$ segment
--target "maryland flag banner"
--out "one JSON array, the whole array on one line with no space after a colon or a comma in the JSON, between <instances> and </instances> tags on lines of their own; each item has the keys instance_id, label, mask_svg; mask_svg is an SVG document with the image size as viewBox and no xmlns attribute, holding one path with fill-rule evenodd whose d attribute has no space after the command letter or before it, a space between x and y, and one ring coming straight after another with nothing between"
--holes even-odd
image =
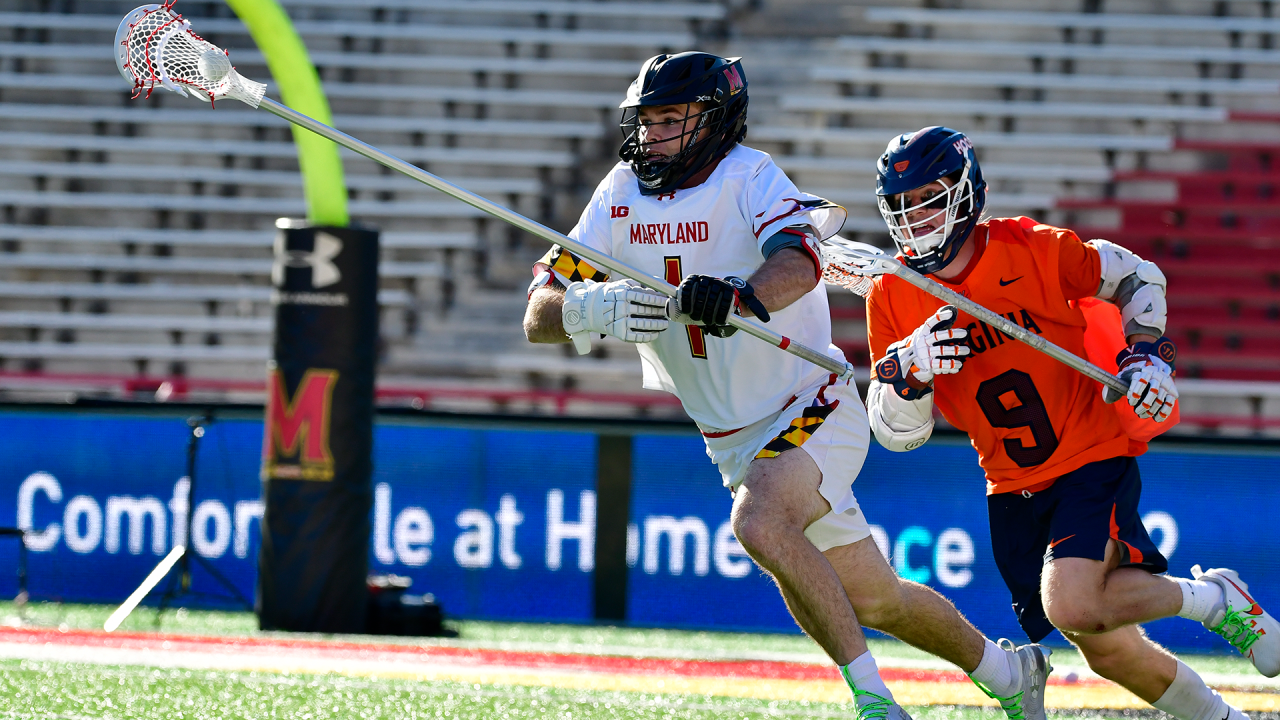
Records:
<instances>
[{"instance_id":1,"label":"maryland flag banner","mask_svg":"<svg viewBox=\"0 0 1280 720\"><path fill-rule=\"evenodd\" d=\"M374 380L378 326L377 297L378 232L358 228L308 227L280 221L272 275L275 328L273 360L268 363L261 472L265 502L257 603L261 629L355 634L364 630L367 595L366 583L370 530Z\"/></svg>"},{"instance_id":2,"label":"maryland flag banner","mask_svg":"<svg viewBox=\"0 0 1280 720\"><path fill-rule=\"evenodd\" d=\"M605 282L610 277L607 273L596 268L587 261L565 250L558 245L554 245L538 262L549 267L561 281L569 283L590 280L598 282Z\"/></svg>"}]
</instances>

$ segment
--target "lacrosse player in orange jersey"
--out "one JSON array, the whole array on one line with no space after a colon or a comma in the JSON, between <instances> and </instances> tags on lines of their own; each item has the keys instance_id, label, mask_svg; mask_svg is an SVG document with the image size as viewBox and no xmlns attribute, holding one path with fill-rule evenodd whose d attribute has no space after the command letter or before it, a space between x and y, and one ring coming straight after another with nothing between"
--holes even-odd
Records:
<instances>
[{"instance_id":1,"label":"lacrosse player in orange jersey","mask_svg":"<svg viewBox=\"0 0 1280 720\"><path fill-rule=\"evenodd\" d=\"M867 299L870 346L875 368L867 404L875 437L891 451L909 451L922 445L931 436L934 405L950 423L969 434L986 475L993 551L1022 627L1035 643L1057 628L1078 647L1093 669L1180 720L1232 720L1243 717L1184 664L1144 636L1137 624L1176 615L1198 621L1226 638L1270 678L1280 673L1280 627L1252 598L1234 570L1191 570L1196 580L1163 576L1168 564L1148 536L1139 516L1140 479L1136 460L1147 445L1126 433L1120 413L1164 423L1174 410L1178 392L1172 380L1176 348L1163 335L1166 323L1165 278L1155 265L1104 239L1082 243L1074 233L1023 217L981 219L986 188L970 141L961 133L941 126L893 138L878 163L877 197L903 263L1060 346L1084 357L1086 321L1078 303L1097 297L1119 307L1128 346L1117 356L1119 378L1130 385L1126 405L1112 406L1121 396L1062 364L895 277L878 277Z\"/></svg>"}]
</instances>

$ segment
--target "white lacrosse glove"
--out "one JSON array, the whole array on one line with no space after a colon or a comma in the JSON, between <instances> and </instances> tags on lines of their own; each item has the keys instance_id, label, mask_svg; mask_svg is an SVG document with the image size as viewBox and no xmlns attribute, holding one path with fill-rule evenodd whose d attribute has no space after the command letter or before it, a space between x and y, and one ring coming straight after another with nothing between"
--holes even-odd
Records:
<instances>
[{"instance_id":1,"label":"white lacrosse glove","mask_svg":"<svg viewBox=\"0 0 1280 720\"><path fill-rule=\"evenodd\" d=\"M566 290L562 311L563 326L579 354L587 354L590 350L590 333L600 333L610 335L630 343L651 343L669 324L666 314L668 297L642 286L634 280L627 279L599 284L591 280L573 282Z\"/></svg>"},{"instance_id":2,"label":"white lacrosse glove","mask_svg":"<svg viewBox=\"0 0 1280 720\"><path fill-rule=\"evenodd\" d=\"M965 343L968 333L966 329L951 328L958 316L956 308L950 305L945 305L906 338L890 346L889 351L876 366L877 377L885 384L903 383L917 390L922 390L932 384L935 376L958 373L962 368L965 357L970 354L970 348Z\"/></svg>"},{"instance_id":3,"label":"white lacrosse glove","mask_svg":"<svg viewBox=\"0 0 1280 720\"><path fill-rule=\"evenodd\" d=\"M1164 422L1172 413L1179 394L1173 379L1174 372L1173 362L1177 356L1176 346L1167 338L1162 337L1154 343L1146 342L1135 343L1120 352L1117 359L1119 368L1116 376L1129 385L1128 393L1124 395L1138 417L1144 419L1151 418L1158 422ZM1108 404L1116 401L1122 396L1109 387L1103 385L1103 398Z\"/></svg>"}]
</instances>

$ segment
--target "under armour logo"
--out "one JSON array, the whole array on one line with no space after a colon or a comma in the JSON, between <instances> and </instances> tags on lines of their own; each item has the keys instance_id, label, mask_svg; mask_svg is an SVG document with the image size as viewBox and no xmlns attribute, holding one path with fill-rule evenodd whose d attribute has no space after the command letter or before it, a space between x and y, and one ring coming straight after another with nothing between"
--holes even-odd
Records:
<instances>
[{"instance_id":1,"label":"under armour logo","mask_svg":"<svg viewBox=\"0 0 1280 720\"><path fill-rule=\"evenodd\" d=\"M311 283L314 288L321 288L338 283L342 275L333 260L342 250L343 244L341 240L326 233L316 233L314 240L314 249L310 252L302 250L287 250L284 246L285 241L283 233L277 236L274 248L274 261L272 269L272 281L275 286L284 285L285 268L310 268L312 272Z\"/></svg>"},{"instance_id":2,"label":"under armour logo","mask_svg":"<svg viewBox=\"0 0 1280 720\"><path fill-rule=\"evenodd\" d=\"M673 191L668 193L662 193L656 196L657 201L661 201L664 199L669 199L674 200L677 194Z\"/></svg>"}]
</instances>

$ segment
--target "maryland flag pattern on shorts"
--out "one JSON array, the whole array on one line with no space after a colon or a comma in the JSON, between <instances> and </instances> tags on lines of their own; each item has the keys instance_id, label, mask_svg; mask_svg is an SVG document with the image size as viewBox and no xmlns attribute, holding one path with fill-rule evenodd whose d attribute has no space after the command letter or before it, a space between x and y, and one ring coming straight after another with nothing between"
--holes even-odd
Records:
<instances>
[{"instance_id":1,"label":"maryland flag pattern on shorts","mask_svg":"<svg viewBox=\"0 0 1280 720\"><path fill-rule=\"evenodd\" d=\"M756 455L755 459L776 457L785 451L802 446L818 429L826 419L839 405L839 400L829 403L825 403L811 406L804 409L801 416L795 419L787 429L774 438Z\"/></svg>"},{"instance_id":2,"label":"maryland flag pattern on shorts","mask_svg":"<svg viewBox=\"0 0 1280 720\"><path fill-rule=\"evenodd\" d=\"M606 281L609 277L608 273L602 272L586 261L567 251L557 244L538 262L548 266L561 279L570 282L577 282L587 280L602 282Z\"/></svg>"}]
</instances>

